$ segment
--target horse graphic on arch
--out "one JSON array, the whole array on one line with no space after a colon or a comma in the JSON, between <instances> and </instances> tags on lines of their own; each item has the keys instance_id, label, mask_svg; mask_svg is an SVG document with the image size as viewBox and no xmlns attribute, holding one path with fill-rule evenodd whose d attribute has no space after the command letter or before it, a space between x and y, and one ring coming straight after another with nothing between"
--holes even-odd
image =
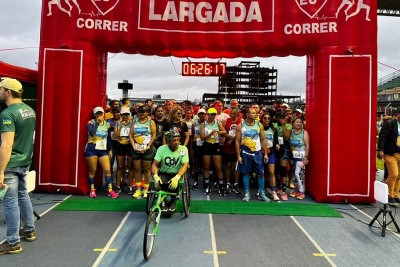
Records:
<instances>
[{"instance_id":1,"label":"horse graphic on arch","mask_svg":"<svg viewBox=\"0 0 400 267\"><path fill-rule=\"evenodd\" d=\"M50 0L48 3L49 12L48 12L47 16L51 16L52 14L52 7L53 5L57 5L57 6L61 11L67 13L71 18L71 12L73 8L71 4L70 5L70 0L65 0L63 1L68 5L69 9L70 10L65 10L67 9L63 8L61 3L63 0ZM79 15L81 12L81 10L79 4L78 5L77 0L71 0L74 4L78 10Z\"/></svg>"}]
</instances>

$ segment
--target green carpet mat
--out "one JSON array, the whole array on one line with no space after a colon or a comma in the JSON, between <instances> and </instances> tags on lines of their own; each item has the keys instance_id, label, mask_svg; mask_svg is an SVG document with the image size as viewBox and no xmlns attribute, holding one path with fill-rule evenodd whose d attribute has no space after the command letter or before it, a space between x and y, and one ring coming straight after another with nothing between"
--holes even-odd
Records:
<instances>
[{"instance_id":1,"label":"green carpet mat","mask_svg":"<svg viewBox=\"0 0 400 267\"><path fill-rule=\"evenodd\" d=\"M219 201L191 200L190 213L234 214L251 215L265 215L288 216L332 217L342 218L341 214L326 204L283 203L279 203L273 202L269 203L257 202L227 201ZM55 210L64 211L118 211L125 212L129 211L140 212L145 212L146 200L122 199L100 198L91 199L85 196L73 196L66 200L55 208ZM180 201L177 206L177 212L182 211L182 202Z\"/></svg>"}]
</instances>

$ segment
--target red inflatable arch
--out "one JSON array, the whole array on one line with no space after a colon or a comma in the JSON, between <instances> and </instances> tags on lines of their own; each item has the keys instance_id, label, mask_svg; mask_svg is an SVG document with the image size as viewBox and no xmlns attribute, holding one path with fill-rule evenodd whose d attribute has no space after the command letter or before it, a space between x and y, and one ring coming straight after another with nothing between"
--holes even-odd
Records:
<instances>
[{"instance_id":1,"label":"red inflatable arch","mask_svg":"<svg viewBox=\"0 0 400 267\"><path fill-rule=\"evenodd\" d=\"M374 202L372 182L375 178L375 120L377 81L377 11L376 1L364 0L349 1L345 0L166 0L97 0L85 1L43 0L39 67L38 122L36 149L36 169L38 173L37 187L42 191L53 192L59 188L62 192L84 194L88 193L87 168L83 152L86 139L86 125L94 106L105 102L106 88L107 52L198 58L202 57L215 58L290 56L307 56L307 125L311 138L310 164L307 170L307 190L318 202Z\"/></svg>"}]
</instances>

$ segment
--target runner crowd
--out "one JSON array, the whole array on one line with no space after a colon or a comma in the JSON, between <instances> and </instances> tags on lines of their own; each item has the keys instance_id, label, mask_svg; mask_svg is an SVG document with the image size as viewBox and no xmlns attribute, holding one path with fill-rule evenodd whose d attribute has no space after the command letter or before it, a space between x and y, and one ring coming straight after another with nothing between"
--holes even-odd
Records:
<instances>
[{"instance_id":1,"label":"runner crowd","mask_svg":"<svg viewBox=\"0 0 400 267\"><path fill-rule=\"evenodd\" d=\"M172 99L161 105L154 104L150 99L132 106L129 99L111 100L105 112L102 107L95 107L93 111L94 118L87 123L88 141L84 151L89 168L90 198L96 198L95 178L96 168L99 162L104 174L109 198L118 198L124 188L134 199L146 198L151 178L151 165L158 147L166 143L164 133L168 131L180 132L180 143L188 148L190 161L188 174L192 190L203 189L206 195L210 195L213 188L217 188L219 196L223 197L230 193L241 195L244 188L243 201L250 201L250 185L251 181L259 185L255 197L265 202L274 201L287 201L289 196L301 200L305 198L305 190L303 176L305 167L308 163L310 144L308 133L305 129L305 114L301 109L292 110L288 104L277 100L269 107L254 103L248 106L239 106L238 100L232 100L227 108L218 100L206 106L186 100L180 103ZM118 168L113 172L114 161Z\"/></svg>"}]
</instances>

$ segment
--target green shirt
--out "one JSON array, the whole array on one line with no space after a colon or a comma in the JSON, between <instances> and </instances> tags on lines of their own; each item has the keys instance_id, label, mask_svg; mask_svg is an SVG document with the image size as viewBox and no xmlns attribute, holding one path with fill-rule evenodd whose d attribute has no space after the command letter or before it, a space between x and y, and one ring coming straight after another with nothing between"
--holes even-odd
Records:
<instances>
[{"instance_id":1,"label":"green shirt","mask_svg":"<svg viewBox=\"0 0 400 267\"><path fill-rule=\"evenodd\" d=\"M15 132L14 143L12 149L11 157L7 167L18 167L29 166L32 161L33 147L35 135L36 115L34 110L30 107L24 103L17 103L11 105L1 112L0 117L0 133L9 132Z\"/></svg>"},{"instance_id":2,"label":"green shirt","mask_svg":"<svg viewBox=\"0 0 400 267\"><path fill-rule=\"evenodd\" d=\"M159 171L160 173L177 174L184 163L188 163L189 161L188 151L187 147L180 145L179 146L177 150L173 152L171 151L168 145L163 145L157 149L156 155L155 155L154 159L160 162L160 166Z\"/></svg>"}]
</instances>

